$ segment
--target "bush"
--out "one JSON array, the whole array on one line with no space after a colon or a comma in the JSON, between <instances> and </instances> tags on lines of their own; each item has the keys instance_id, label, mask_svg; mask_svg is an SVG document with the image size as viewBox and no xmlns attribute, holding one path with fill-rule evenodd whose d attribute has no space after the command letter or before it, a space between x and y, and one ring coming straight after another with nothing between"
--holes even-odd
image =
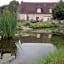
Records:
<instances>
[{"instance_id":1,"label":"bush","mask_svg":"<svg viewBox=\"0 0 64 64\"><path fill-rule=\"evenodd\" d=\"M31 28L35 29L48 28L52 28L56 27L56 24L52 22L34 22L36 23L28 22L19 22L18 21L17 26L21 26L19 27L23 26L27 26Z\"/></svg>"},{"instance_id":2,"label":"bush","mask_svg":"<svg viewBox=\"0 0 64 64\"><path fill-rule=\"evenodd\" d=\"M36 23L30 23L30 26L28 26L34 29L43 28L50 28L55 27L55 24L51 22L38 22Z\"/></svg>"},{"instance_id":3,"label":"bush","mask_svg":"<svg viewBox=\"0 0 64 64\"><path fill-rule=\"evenodd\" d=\"M64 2L60 2L55 6L54 7L52 11L52 13L53 19L62 20L64 20Z\"/></svg>"},{"instance_id":4,"label":"bush","mask_svg":"<svg viewBox=\"0 0 64 64\"><path fill-rule=\"evenodd\" d=\"M16 14L11 13L10 11L6 9L5 12L4 10L0 17L0 34L2 38L6 38L13 37L16 32L16 27L17 23Z\"/></svg>"},{"instance_id":5,"label":"bush","mask_svg":"<svg viewBox=\"0 0 64 64\"><path fill-rule=\"evenodd\" d=\"M23 25L27 26L30 26L30 23L26 23Z\"/></svg>"}]
</instances>

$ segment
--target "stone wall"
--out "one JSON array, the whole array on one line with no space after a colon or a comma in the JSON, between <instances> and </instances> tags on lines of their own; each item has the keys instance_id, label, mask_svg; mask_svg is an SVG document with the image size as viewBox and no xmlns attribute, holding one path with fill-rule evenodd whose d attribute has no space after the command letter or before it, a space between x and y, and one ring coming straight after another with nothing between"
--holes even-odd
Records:
<instances>
[{"instance_id":1,"label":"stone wall","mask_svg":"<svg viewBox=\"0 0 64 64\"><path fill-rule=\"evenodd\" d=\"M42 21L46 21L51 19L52 15L50 14L18 14L17 16L18 20L30 20L28 21L32 20L36 20L36 17L38 17L38 20Z\"/></svg>"}]
</instances>

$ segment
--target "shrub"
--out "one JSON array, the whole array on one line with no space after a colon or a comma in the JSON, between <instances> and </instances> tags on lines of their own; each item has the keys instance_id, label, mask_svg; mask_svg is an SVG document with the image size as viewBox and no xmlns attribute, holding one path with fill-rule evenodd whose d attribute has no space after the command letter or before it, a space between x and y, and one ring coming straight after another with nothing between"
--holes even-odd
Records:
<instances>
[{"instance_id":1,"label":"shrub","mask_svg":"<svg viewBox=\"0 0 64 64\"><path fill-rule=\"evenodd\" d=\"M27 26L30 26L30 23L26 23L23 25Z\"/></svg>"},{"instance_id":2,"label":"shrub","mask_svg":"<svg viewBox=\"0 0 64 64\"><path fill-rule=\"evenodd\" d=\"M55 6L54 7L52 10L52 13L53 19L62 20L64 20L64 2L60 2Z\"/></svg>"},{"instance_id":3,"label":"shrub","mask_svg":"<svg viewBox=\"0 0 64 64\"><path fill-rule=\"evenodd\" d=\"M43 28L50 28L55 27L55 24L51 22L38 22L36 23L30 23L30 26L28 26L34 29Z\"/></svg>"},{"instance_id":4,"label":"shrub","mask_svg":"<svg viewBox=\"0 0 64 64\"><path fill-rule=\"evenodd\" d=\"M14 35L16 31L16 27L17 23L16 15L12 13L8 10L6 8L5 12L4 10L0 17L0 36L1 34L2 38L6 38L13 37L13 35Z\"/></svg>"}]
</instances>

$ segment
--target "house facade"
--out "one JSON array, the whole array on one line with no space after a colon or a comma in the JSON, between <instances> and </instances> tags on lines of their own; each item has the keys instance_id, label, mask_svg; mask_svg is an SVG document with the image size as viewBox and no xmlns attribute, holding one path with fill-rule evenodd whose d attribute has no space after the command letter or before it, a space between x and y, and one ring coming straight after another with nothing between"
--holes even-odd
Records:
<instances>
[{"instance_id":1,"label":"house facade","mask_svg":"<svg viewBox=\"0 0 64 64\"><path fill-rule=\"evenodd\" d=\"M41 3L27 2L21 2L20 6L19 7L17 15L18 17L17 16L18 20L25 20L29 21L33 20L46 21L51 19L52 17L52 13L51 15L52 11L52 8L57 4L55 3Z\"/></svg>"}]
</instances>

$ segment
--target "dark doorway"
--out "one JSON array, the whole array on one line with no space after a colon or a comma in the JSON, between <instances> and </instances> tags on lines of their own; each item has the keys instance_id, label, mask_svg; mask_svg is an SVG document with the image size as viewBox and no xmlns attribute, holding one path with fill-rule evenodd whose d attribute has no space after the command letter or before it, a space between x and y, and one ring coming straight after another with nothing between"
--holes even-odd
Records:
<instances>
[{"instance_id":1,"label":"dark doorway","mask_svg":"<svg viewBox=\"0 0 64 64\"><path fill-rule=\"evenodd\" d=\"M29 16L27 16L27 21L29 21Z\"/></svg>"},{"instance_id":2,"label":"dark doorway","mask_svg":"<svg viewBox=\"0 0 64 64\"><path fill-rule=\"evenodd\" d=\"M39 17L36 17L36 21L39 22Z\"/></svg>"}]
</instances>

